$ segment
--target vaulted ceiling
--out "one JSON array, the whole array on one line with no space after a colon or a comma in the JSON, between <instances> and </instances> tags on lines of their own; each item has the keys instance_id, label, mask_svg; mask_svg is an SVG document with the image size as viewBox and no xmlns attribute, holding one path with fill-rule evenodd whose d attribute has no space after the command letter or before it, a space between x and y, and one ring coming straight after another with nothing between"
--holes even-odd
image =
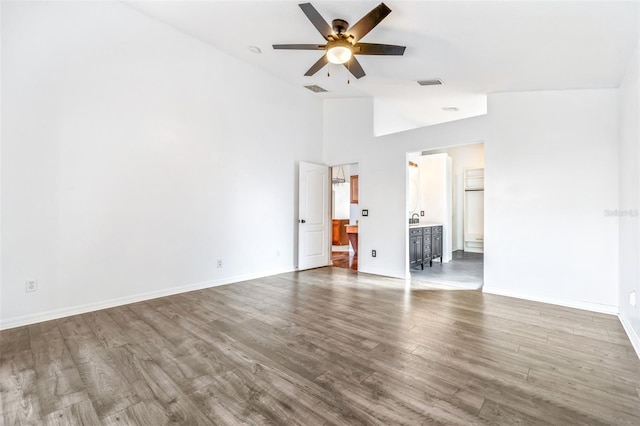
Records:
<instances>
[{"instance_id":1,"label":"vaulted ceiling","mask_svg":"<svg viewBox=\"0 0 640 426\"><path fill-rule=\"evenodd\" d=\"M297 87L315 84L327 89L326 93L308 95L328 98L372 96L388 123L375 133L382 134L486 113L486 94L491 92L607 88L617 87L639 38L640 1L541 1L384 1L392 10L391 14L364 38L365 42L405 45L405 56L358 56L367 75L358 81L352 77L347 85L348 71L341 66L332 64L330 78L325 68L312 77L302 75L323 53L316 51L273 50L271 44L298 43L324 43L322 37L302 12L296 1L136 1L127 3L142 12L216 47ZM379 1L313 1L313 5L328 22L336 18L344 19L352 24L377 5ZM443 86L420 86L415 81L435 78L443 80ZM259 47L261 54L252 53L250 46ZM442 111L454 106L460 111Z\"/></svg>"}]
</instances>

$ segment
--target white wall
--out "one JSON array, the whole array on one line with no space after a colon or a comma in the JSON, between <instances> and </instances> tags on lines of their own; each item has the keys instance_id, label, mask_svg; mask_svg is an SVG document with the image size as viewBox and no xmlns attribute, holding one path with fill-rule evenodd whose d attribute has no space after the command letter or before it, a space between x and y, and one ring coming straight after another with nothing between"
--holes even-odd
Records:
<instances>
[{"instance_id":1,"label":"white wall","mask_svg":"<svg viewBox=\"0 0 640 426\"><path fill-rule=\"evenodd\" d=\"M619 162L620 198L617 210L621 212L619 219L620 256L619 260L620 280L620 317L639 355L640 353L640 230L638 213L640 209L640 134L638 121L640 116L639 103L640 88L639 61L638 47L636 48L619 89L619 109L620 143ZM630 291L636 291L637 304L635 308L630 305L629 298Z\"/></svg>"},{"instance_id":2,"label":"white wall","mask_svg":"<svg viewBox=\"0 0 640 426\"><path fill-rule=\"evenodd\" d=\"M297 89L116 2L5 2L2 6L2 268L0 326L6 327L118 303L293 269L296 250L296 161L321 162L321 103L304 89ZM24 280L38 278L39 291L25 294ZM215 259L223 259L223 268L217 269Z\"/></svg>"},{"instance_id":3,"label":"white wall","mask_svg":"<svg viewBox=\"0 0 640 426\"><path fill-rule=\"evenodd\" d=\"M617 146L617 113L616 90L541 92L523 94L503 94L492 96L490 121L491 139L485 142L485 267L489 272L485 277L485 291L528 296L533 299L554 300L605 311L617 311L618 300L617 245L617 221L605 216L605 210L618 205ZM497 249L499 256L492 255Z\"/></svg>"},{"instance_id":4,"label":"white wall","mask_svg":"<svg viewBox=\"0 0 640 426\"><path fill-rule=\"evenodd\" d=\"M610 312L616 312L618 303L617 223L604 215L604 211L618 203L617 140L617 89L492 94L489 98L489 114L483 116L377 138L372 137L372 104L368 99L328 100L324 102L324 156L328 164L338 164L357 157L360 168L360 207L369 209L369 217L360 219L359 238L360 252L359 271L407 277L406 168L406 153L485 141L485 291ZM372 249L378 250L376 259L366 255ZM354 144L344 145L338 142L347 139Z\"/></svg>"}]
</instances>

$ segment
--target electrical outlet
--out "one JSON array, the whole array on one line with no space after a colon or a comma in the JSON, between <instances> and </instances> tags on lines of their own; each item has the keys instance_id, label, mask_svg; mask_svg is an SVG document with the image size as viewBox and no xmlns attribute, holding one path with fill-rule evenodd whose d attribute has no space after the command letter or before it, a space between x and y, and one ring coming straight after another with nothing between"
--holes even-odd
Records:
<instances>
[{"instance_id":1,"label":"electrical outlet","mask_svg":"<svg viewBox=\"0 0 640 426\"><path fill-rule=\"evenodd\" d=\"M26 280L25 283L25 291L28 292L32 292L37 291L38 285L38 280L34 279L30 279L32 280Z\"/></svg>"},{"instance_id":2,"label":"electrical outlet","mask_svg":"<svg viewBox=\"0 0 640 426\"><path fill-rule=\"evenodd\" d=\"M217 262L217 268L222 268L223 266L222 259L218 259Z\"/></svg>"},{"instance_id":3,"label":"electrical outlet","mask_svg":"<svg viewBox=\"0 0 640 426\"><path fill-rule=\"evenodd\" d=\"M632 307L636 307L637 303L636 297L636 293L635 291L631 291L630 293L629 302L630 303Z\"/></svg>"},{"instance_id":4,"label":"electrical outlet","mask_svg":"<svg viewBox=\"0 0 640 426\"><path fill-rule=\"evenodd\" d=\"M377 256L377 252L376 250L372 250L371 255L373 256L371 257L375 257Z\"/></svg>"},{"instance_id":5,"label":"electrical outlet","mask_svg":"<svg viewBox=\"0 0 640 426\"><path fill-rule=\"evenodd\" d=\"M421 217L425 216L425 213L422 209L420 212L420 216L423 216Z\"/></svg>"}]
</instances>

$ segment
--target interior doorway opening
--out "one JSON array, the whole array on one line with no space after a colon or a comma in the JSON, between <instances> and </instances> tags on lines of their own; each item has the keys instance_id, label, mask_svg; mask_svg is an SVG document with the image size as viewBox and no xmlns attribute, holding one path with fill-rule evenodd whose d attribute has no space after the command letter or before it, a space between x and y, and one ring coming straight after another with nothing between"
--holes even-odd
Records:
<instances>
[{"instance_id":1,"label":"interior doorway opening","mask_svg":"<svg viewBox=\"0 0 640 426\"><path fill-rule=\"evenodd\" d=\"M358 221L359 215L358 192L359 177L358 172L358 163L331 166L332 182L331 186L332 194L331 200L332 230L332 264L336 267L358 270Z\"/></svg>"},{"instance_id":2,"label":"interior doorway opening","mask_svg":"<svg viewBox=\"0 0 640 426\"><path fill-rule=\"evenodd\" d=\"M408 153L407 176L407 221L409 245L409 270L412 281L439 289L479 289L483 286L484 261L484 142L439 149Z\"/></svg>"}]
</instances>

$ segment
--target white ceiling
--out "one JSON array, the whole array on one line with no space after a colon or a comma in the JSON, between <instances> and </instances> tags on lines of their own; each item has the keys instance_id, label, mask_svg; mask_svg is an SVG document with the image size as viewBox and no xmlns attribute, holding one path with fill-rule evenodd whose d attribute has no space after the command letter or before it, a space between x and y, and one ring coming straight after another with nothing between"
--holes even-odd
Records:
<instances>
[{"instance_id":1,"label":"white ceiling","mask_svg":"<svg viewBox=\"0 0 640 426\"><path fill-rule=\"evenodd\" d=\"M404 56L358 56L367 76L347 84L347 71L341 66L332 66L330 78L325 68L312 77L304 77L304 73L322 54L318 51L273 51L271 44L302 43L323 43L323 39L297 5L299 1L136 1L127 3L146 14L219 48L229 54L277 76L295 86L317 84L330 91L322 95L309 92L309 96L338 97L370 96L404 116L404 129L486 113L486 94L490 92L566 89L617 88L639 38L640 1L471 1L390 1L384 1L393 12L364 38L363 42L396 44L407 46ZM380 1L311 1L328 23L340 17L353 25ZM439 87L421 87L415 81L440 77L446 85ZM459 112L443 112L441 108L451 106L460 108ZM249 46L259 46L261 54L250 53ZM390 131L378 128L378 134Z\"/></svg>"}]
</instances>

